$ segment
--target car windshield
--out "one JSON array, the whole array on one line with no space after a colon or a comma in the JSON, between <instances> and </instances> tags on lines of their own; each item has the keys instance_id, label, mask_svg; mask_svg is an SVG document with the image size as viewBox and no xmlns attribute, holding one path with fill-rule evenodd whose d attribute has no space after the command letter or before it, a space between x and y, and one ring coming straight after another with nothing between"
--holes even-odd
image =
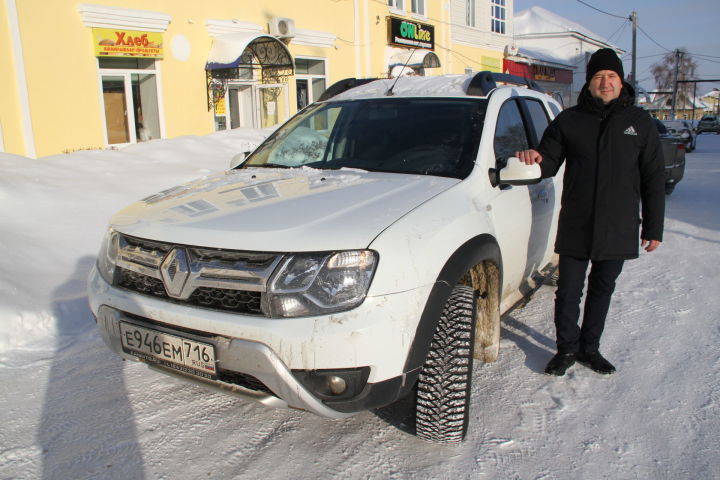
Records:
<instances>
[{"instance_id":1,"label":"car windshield","mask_svg":"<svg viewBox=\"0 0 720 480\"><path fill-rule=\"evenodd\" d=\"M239 168L262 167L296 168L304 166L321 169L355 168L373 171L465 178L471 171L476 157L487 101L483 99L425 99L392 98L321 103L313 105L289 121L266 140Z\"/></svg>"}]
</instances>

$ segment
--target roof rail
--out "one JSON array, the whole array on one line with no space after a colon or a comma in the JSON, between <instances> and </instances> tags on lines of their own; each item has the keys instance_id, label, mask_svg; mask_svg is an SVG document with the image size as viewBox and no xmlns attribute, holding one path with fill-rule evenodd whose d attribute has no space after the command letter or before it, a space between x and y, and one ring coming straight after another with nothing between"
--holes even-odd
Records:
<instances>
[{"instance_id":1,"label":"roof rail","mask_svg":"<svg viewBox=\"0 0 720 480\"><path fill-rule=\"evenodd\" d=\"M467 88L466 94L476 96L484 96L497 87L497 82L501 82L524 86L537 91L544 93L544 90L533 80L523 77L515 75L486 71L482 71L475 74Z\"/></svg>"},{"instance_id":2,"label":"roof rail","mask_svg":"<svg viewBox=\"0 0 720 480\"><path fill-rule=\"evenodd\" d=\"M324 101L329 99L352 88L377 80L379 78L365 78L361 79L355 78L347 78L342 80L338 81L333 84L321 94L317 101Z\"/></svg>"}]
</instances>

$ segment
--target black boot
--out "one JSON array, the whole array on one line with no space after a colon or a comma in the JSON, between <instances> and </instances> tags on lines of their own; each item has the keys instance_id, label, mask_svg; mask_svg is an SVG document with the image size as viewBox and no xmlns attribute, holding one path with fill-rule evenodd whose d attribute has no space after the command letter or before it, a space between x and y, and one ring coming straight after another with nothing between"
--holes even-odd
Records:
<instances>
[{"instance_id":1,"label":"black boot","mask_svg":"<svg viewBox=\"0 0 720 480\"><path fill-rule=\"evenodd\" d=\"M589 352L580 351L576 356L577 361L587 367L598 373L608 375L615 372L616 368L597 351Z\"/></svg>"},{"instance_id":2,"label":"black boot","mask_svg":"<svg viewBox=\"0 0 720 480\"><path fill-rule=\"evenodd\" d=\"M559 376L563 376L566 372L568 368L574 364L576 360L576 354L572 353L557 353L550 361L547 365L545 369L545 373L549 375Z\"/></svg>"}]
</instances>

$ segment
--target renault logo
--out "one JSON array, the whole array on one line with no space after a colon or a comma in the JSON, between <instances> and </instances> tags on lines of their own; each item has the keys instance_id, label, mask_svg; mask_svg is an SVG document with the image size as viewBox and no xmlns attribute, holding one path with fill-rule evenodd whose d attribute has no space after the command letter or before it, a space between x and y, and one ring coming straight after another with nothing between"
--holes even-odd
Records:
<instances>
[{"instance_id":1,"label":"renault logo","mask_svg":"<svg viewBox=\"0 0 720 480\"><path fill-rule=\"evenodd\" d=\"M160 272L164 286L169 296L175 298L182 298L183 289L190 275L190 267L186 250L182 248L175 248L167 255L160 266Z\"/></svg>"}]
</instances>

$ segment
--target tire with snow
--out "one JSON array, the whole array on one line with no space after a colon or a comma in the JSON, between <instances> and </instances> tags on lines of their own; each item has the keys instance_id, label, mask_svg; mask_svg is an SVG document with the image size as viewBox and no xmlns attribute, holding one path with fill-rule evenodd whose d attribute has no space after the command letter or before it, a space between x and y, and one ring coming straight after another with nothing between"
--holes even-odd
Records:
<instances>
[{"instance_id":1,"label":"tire with snow","mask_svg":"<svg viewBox=\"0 0 720 480\"><path fill-rule=\"evenodd\" d=\"M473 288L457 284L444 307L435 333L432 339L429 352L418 379L416 398L416 433L418 437L438 443L455 443L463 440L468 426L473 356L475 305L475 294Z\"/></svg>"}]
</instances>

